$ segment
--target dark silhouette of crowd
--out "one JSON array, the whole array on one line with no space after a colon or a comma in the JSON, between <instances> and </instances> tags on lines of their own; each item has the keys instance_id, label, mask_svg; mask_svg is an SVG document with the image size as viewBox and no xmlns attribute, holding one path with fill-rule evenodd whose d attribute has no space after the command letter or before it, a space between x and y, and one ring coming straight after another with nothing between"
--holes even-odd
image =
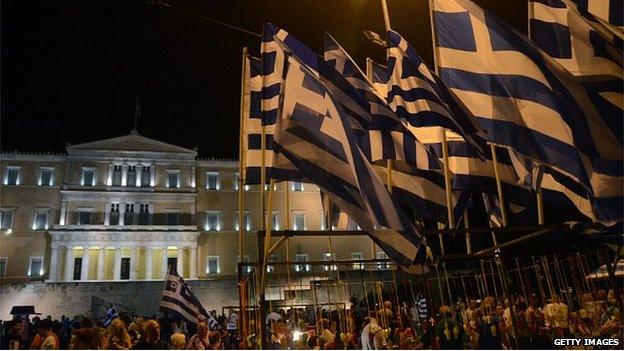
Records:
<instances>
[{"instance_id":1,"label":"dark silhouette of crowd","mask_svg":"<svg viewBox=\"0 0 624 351\"><path fill-rule=\"evenodd\" d=\"M425 301L399 301L399 308L389 300L377 304L354 300L349 309L335 305L323 308L311 306L271 310L262 322L251 311L246 314L247 321L243 333L239 332L239 317L236 311L219 315L214 310L210 312L218 325L211 330L203 320L196 324L187 324L171 315L150 318L123 313L111 321L105 321L85 316L63 317L59 319L22 316L1 323L1 349L157 349L258 349L262 343L254 326L261 323L266 345L269 349L365 349L559 349L552 341L557 338L617 338L622 343L622 328L620 307L613 291L598 290L593 293L585 293L572 305L555 295L541 301L537 296L513 296L512 301L487 297L481 300L461 301L450 306L443 305L430 312ZM601 350L610 346L600 346Z\"/></svg>"}]
</instances>

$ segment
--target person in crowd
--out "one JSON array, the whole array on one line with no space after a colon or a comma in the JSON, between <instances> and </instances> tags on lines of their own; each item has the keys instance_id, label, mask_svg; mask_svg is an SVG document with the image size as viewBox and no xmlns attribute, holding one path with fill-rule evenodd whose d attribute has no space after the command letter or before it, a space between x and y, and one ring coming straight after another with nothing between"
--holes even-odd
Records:
<instances>
[{"instance_id":1,"label":"person in crowd","mask_svg":"<svg viewBox=\"0 0 624 351\"><path fill-rule=\"evenodd\" d=\"M209 330L207 324L204 322L200 322L197 327L197 333L191 337L187 346L187 349L196 350L207 350L210 344L209 339Z\"/></svg>"},{"instance_id":2,"label":"person in crowd","mask_svg":"<svg viewBox=\"0 0 624 351\"><path fill-rule=\"evenodd\" d=\"M185 349L186 343L186 335L180 332L176 332L170 336L170 349L173 350L180 350Z\"/></svg>"},{"instance_id":3,"label":"person in crowd","mask_svg":"<svg viewBox=\"0 0 624 351\"><path fill-rule=\"evenodd\" d=\"M273 329L269 343L269 349L288 349L288 345L286 341L286 327L284 323L280 321L273 324Z\"/></svg>"},{"instance_id":4,"label":"person in crowd","mask_svg":"<svg viewBox=\"0 0 624 351\"><path fill-rule=\"evenodd\" d=\"M160 324L156 320L150 319L143 324L143 328L142 332L141 337L138 343L134 345L133 349L143 349L158 350L169 349L167 343L160 339Z\"/></svg>"},{"instance_id":5,"label":"person in crowd","mask_svg":"<svg viewBox=\"0 0 624 351\"><path fill-rule=\"evenodd\" d=\"M208 336L209 341L209 345L208 349L212 350L216 350L221 349L222 345L221 331L213 331L209 333L209 338Z\"/></svg>"},{"instance_id":6,"label":"person in crowd","mask_svg":"<svg viewBox=\"0 0 624 351\"><path fill-rule=\"evenodd\" d=\"M118 318L112 321L108 329L108 344L110 349L125 350L129 350L132 346L132 342L129 334L124 323L121 319Z\"/></svg>"}]
</instances>

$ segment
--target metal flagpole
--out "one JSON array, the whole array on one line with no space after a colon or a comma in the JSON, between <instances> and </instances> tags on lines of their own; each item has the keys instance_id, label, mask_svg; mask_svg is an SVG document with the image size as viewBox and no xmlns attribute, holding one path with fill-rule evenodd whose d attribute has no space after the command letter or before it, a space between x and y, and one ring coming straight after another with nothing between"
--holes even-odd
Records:
<instances>
[{"instance_id":1,"label":"metal flagpole","mask_svg":"<svg viewBox=\"0 0 624 351\"><path fill-rule=\"evenodd\" d=\"M372 82L374 77L373 76L373 60L367 57L366 60L366 74L368 79ZM384 9L384 19L387 23L387 27L389 28L389 19L387 13L386 1L382 0L382 6ZM391 192L391 185L390 167L391 165L388 161L387 166L387 176L388 188ZM376 248L375 243L371 237L371 255L372 255L371 259L376 259Z\"/></svg>"},{"instance_id":2,"label":"metal flagpole","mask_svg":"<svg viewBox=\"0 0 624 351\"><path fill-rule=\"evenodd\" d=\"M495 176L499 201L503 226L508 226L508 224L504 198L503 193L502 184L498 167L497 157L496 150L496 146L490 142L490 147L492 155L493 165Z\"/></svg>"},{"instance_id":3,"label":"metal flagpole","mask_svg":"<svg viewBox=\"0 0 624 351\"><path fill-rule=\"evenodd\" d=\"M244 164L243 166L244 158L244 124L245 108L244 99L246 87L245 81L247 62L247 47L243 47L242 57L243 59L242 63L241 84L240 109L240 122L239 145L239 175L238 180L239 184L238 188L239 226L239 262L242 262L244 250L242 219L243 215L242 213L244 200L243 197L243 178Z\"/></svg>"},{"instance_id":4,"label":"metal flagpole","mask_svg":"<svg viewBox=\"0 0 624 351\"><path fill-rule=\"evenodd\" d=\"M242 54L241 84L240 105L239 143L239 163L238 190L239 227L239 262L242 262L244 247L243 232L241 224L242 222L243 194L244 149L244 125L245 109L246 107L244 102L246 89L246 72L248 56L247 51L247 47L243 47ZM242 285L239 285L240 294L239 308L241 316L241 337L245 337L244 328L246 317L245 315L246 311L243 306ZM240 268L239 271L239 284L243 284L241 282Z\"/></svg>"}]
</instances>

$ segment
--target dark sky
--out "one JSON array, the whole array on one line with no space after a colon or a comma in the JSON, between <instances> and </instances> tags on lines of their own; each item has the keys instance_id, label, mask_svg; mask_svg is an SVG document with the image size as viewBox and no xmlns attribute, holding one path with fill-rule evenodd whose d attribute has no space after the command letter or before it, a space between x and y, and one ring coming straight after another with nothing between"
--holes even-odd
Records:
<instances>
[{"instance_id":1,"label":"dark sky","mask_svg":"<svg viewBox=\"0 0 624 351\"><path fill-rule=\"evenodd\" d=\"M237 158L238 152L239 99L241 48L246 45L254 55L259 52L259 39L188 15L133 0L112 1L92 0L38 1L2 0L1 5L2 47L0 143L3 151L63 151L66 142L77 143L126 134L133 128L135 96L141 96L142 115L137 129L143 135L186 147L198 147L201 157ZM272 22L282 27L315 50L322 52L323 31L330 31L361 65L367 55L381 61L384 57L384 50L366 42L361 33L365 29L383 32L383 19L379 0L200 0L173 2L174 6L260 33L262 22ZM429 16L426 0L388 0L392 26L410 41L428 63L432 63ZM526 0L482 0L475 2L496 13L520 31L526 32Z\"/></svg>"}]
</instances>

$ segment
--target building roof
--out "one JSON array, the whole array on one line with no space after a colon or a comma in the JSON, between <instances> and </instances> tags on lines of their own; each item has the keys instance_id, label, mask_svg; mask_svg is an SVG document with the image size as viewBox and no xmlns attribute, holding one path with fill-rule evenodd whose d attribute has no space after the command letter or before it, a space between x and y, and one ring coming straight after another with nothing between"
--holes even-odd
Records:
<instances>
[{"instance_id":1,"label":"building roof","mask_svg":"<svg viewBox=\"0 0 624 351\"><path fill-rule=\"evenodd\" d=\"M135 130L129 134L117 137L90 142L67 146L67 152L71 153L75 151L100 150L140 152L148 152L171 153L197 155L197 151L190 149L163 142L140 135Z\"/></svg>"}]
</instances>

